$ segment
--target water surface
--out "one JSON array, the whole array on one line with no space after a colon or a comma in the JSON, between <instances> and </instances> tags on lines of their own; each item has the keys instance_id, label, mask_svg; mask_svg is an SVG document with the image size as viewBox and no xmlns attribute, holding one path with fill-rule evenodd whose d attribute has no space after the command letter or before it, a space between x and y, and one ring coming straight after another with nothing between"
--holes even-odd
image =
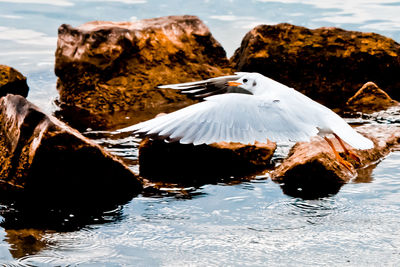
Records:
<instances>
[{"instance_id":1,"label":"water surface","mask_svg":"<svg viewBox=\"0 0 400 267\"><path fill-rule=\"evenodd\" d=\"M95 223L101 218L95 218L80 230L64 232L36 230L42 246L34 254L20 257L15 261L10 262L34 266L46 263L50 266L82 263L83 266L120 266L133 264L137 266L218 266L230 265L243 266L304 266L311 265L342 266L395 266L400 263L400 240L399 235L400 205L399 201L400 195L399 167L400 153L396 152L384 160L373 172L370 183L351 183L344 186L337 195L314 200L304 200L284 195L278 185L262 177L235 185L218 184L214 185L205 185L191 191L191 196L184 199L175 196L153 197L139 196L117 210L102 214L103 224ZM20 256L21 246L11 243L14 233L2 230L3 241L3 258L7 260L7 247L4 243L10 242L10 253Z\"/></svg>"}]
</instances>

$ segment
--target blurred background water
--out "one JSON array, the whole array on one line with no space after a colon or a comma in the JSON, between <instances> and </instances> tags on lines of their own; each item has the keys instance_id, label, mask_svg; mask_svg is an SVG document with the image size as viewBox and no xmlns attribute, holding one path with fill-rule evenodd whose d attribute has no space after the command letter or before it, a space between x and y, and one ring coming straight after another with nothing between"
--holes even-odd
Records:
<instances>
[{"instance_id":1,"label":"blurred background water","mask_svg":"<svg viewBox=\"0 0 400 267\"><path fill-rule=\"evenodd\" d=\"M45 222L48 218L32 211L28 214L12 213L13 207L7 203L0 203L2 226L0 230L0 262L6 265L35 266L79 265L84 266L303 266L315 265L338 266L400 266L400 153L395 152L382 161L369 177L364 177L364 183L353 182L342 187L338 194L315 200L305 200L284 195L280 186L263 176L252 177L249 181L238 183L221 183L192 188L165 188L165 194L151 195L140 195L124 205L106 212L93 212L86 216L63 212L59 217L59 225L48 226ZM284 0L280 1L258 0L247 1L229 0L218 1L102 0L0 0L0 63L14 67L27 76L30 89L28 99L49 113L57 109L53 103L57 96L54 63L58 27L64 23L75 26L94 20L128 21L170 15L195 14L206 23L214 36L226 50L228 56L232 55L247 31L257 25L286 22L311 28L334 26L349 30L370 31L400 40L400 1L390 0L324 0ZM137 143L133 140L119 141L118 148L113 148L112 140L97 140L110 147L111 151L131 161L131 168L137 170ZM30 223L37 220L44 224Z\"/></svg>"}]
</instances>

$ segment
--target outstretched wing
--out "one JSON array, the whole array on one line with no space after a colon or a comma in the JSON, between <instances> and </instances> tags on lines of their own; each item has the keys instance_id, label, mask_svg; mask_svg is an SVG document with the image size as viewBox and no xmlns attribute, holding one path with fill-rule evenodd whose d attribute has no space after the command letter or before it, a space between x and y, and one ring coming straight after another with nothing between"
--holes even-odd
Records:
<instances>
[{"instance_id":1,"label":"outstretched wing","mask_svg":"<svg viewBox=\"0 0 400 267\"><path fill-rule=\"evenodd\" d=\"M234 86L228 86L227 83L228 81L237 80L247 73L243 72L238 72L234 74L236 75L231 75L212 78L206 80L184 83L177 84L173 84L158 86L158 88L166 88L180 90L181 93L186 95L192 98L204 98L212 95L228 93L237 93L250 94L252 93L240 87Z\"/></svg>"},{"instance_id":2,"label":"outstretched wing","mask_svg":"<svg viewBox=\"0 0 400 267\"><path fill-rule=\"evenodd\" d=\"M308 121L297 110L293 110L291 105L285 105L284 101L270 100L251 95L241 94L225 94L208 97L206 101L189 106L180 110L119 130L119 132L132 132L145 136L150 136L158 138L163 138L172 141L179 141L184 144L192 143L196 145L203 144L207 144L224 141L229 142L239 142L245 144L252 144L256 141L260 142L264 142L268 139L275 142L284 141L294 141L307 140L318 133L316 126L313 121Z\"/></svg>"}]
</instances>

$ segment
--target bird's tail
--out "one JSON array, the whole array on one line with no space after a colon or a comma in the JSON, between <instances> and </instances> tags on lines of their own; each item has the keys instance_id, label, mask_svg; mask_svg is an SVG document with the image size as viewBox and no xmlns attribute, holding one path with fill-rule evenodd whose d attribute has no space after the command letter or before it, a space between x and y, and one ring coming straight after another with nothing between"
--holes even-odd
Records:
<instances>
[{"instance_id":1,"label":"bird's tail","mask_svg":"<svg viewBox=\"0 0 400 267\"><path fill-rule=\"evenodd\" d=\"M360 134L350 127L350 131L335 131L336 134L344 141L351 146L356 149L370 149L374 147L374 143L369 139Z\"/></svg>"}]
</instances>

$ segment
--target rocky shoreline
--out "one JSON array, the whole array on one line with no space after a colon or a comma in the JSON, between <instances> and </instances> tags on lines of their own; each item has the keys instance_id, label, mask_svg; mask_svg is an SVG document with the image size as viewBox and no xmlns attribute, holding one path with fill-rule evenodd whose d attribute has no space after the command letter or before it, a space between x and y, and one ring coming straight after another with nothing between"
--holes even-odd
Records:
<instances>
[{"instance_id":1,"label":"rocky shoreline","mask_svg":"<svg viewBox=\"0 0 400 267\"><path fill-rule=\"evenodd\" d=\"M231 59L227 58L224 49L213 37L206 25L195 16L174 16L130 22L90 22L78 27L60 25L55 68L60 109L55 117L44 113L37 107L25 99L28 93L26 78L11 67L0 65L0 140L0 190L12 196L43 196L41 202L51 201L60 205L70 201L63 198L63 192L76 192L76 201L106 202L112 199L129 199L156 181L198 185L217 181L223 177L251 177L256 173L267 172L289 195L313 198L336 193L341 185L363 175L391 151L398 148L400 137L398 125L368 124L357 127L357 131L374 141L375 148L364 151L353 151L361 158L361 163L353 162L354 170L348 170L338 163L327 145L318 138L294 145L286 159L275 168L271 161L277 145L272 143L250 145L220 143L207 146L184 145L156 140L144 140L139 147L139 176L131 171L121 160L74 129L84 130L88 128L111 130L151 118L161 112L170 112L199 101L166 89L156 89L156 85L192 81L233 73L235 71L252 71L259 72L295 88L323 104L349 115L367 116L390 114L399 107L399 103L388 96L400 99L400 79L395 78L400 66L400 46L391 39L378 34L347 31L336 28L322 28L313 30L288 24L257 26L247 34Z\"/></svg>"}]
</instances>

